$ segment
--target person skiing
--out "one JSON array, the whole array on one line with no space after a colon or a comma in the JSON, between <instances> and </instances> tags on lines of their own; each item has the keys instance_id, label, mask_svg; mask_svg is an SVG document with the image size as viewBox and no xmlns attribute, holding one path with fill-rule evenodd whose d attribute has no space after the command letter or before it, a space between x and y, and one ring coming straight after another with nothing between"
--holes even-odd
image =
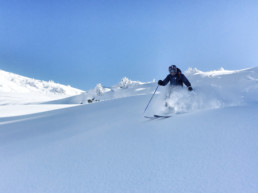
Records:
<instances>
[{"instance_id":1,"label":"person skiing","mask_svg":"<svg viewBox=\"0 0 258 193\"><path fill-rule=\"evenodd\" d=\"M168 83L169 81L171 86L182 86L183 88L183 82L187 87L189 91L191 91L193 90L191 84L187 78L186 78L184 74L182 74L180 69L175 66L177 65L173 65L169 66L169 70L168 68L170 74L168 74L166 78L164 80L160 80L158 81L158 85L162 86L166 86Z\"/></svg>"}]
</instances>

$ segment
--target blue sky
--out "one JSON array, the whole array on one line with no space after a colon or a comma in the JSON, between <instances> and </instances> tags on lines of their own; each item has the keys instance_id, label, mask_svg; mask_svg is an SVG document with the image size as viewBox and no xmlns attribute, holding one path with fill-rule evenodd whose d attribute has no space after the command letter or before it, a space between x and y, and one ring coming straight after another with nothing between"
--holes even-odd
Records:
<instances>
[{"instance_id":1,"label":"blue sky","mask_svg":"<svg viewBox=\"0 0 258 193\"><path fill-rule=\"evenodd\" d=\"M133 80L148 81L164 79L168 72L168 65L177 64L183 71L190 67L195 67L204 71L217 69L221 67L228 69L240 69L258 66L258 1L241 0L231 1L197 1L135 0L126 1L120 0L39 0L0 0L0 69L41 80L53 80L58 83L67 84L85 90L92 88L98 83L108 86L116 84L125 76Z\"/></svg>"}]
</instances>

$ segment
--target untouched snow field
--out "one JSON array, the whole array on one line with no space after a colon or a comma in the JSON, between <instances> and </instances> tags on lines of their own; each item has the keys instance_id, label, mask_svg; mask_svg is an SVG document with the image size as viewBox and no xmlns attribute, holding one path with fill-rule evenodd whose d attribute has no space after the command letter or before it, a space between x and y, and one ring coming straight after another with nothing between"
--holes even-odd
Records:
<instances>
[{"instance_id":1,"label":"untouched snow field","mask_svg":"<svg viewBox=\"0 0 258 193\"><path fill-rule=\"evenodd\" d=\"M58 192L131 193L245 193L257 193L258 187L258 68L236 71L228 71L222 70L211 72L202 72L195 69L189 69L185 74L192 84L195 92L187 92L186 88L172 91L167 101L171 109L172 117L167 119L150 120L143 117L143 112L157 84L149 83L129 82L126 87L116 86L102 89L102 93L91 91L63 100L48 102L52 104L78 104L94 97L100 102L63 109L20 116L8 116L0 119L0 192L21 193L32 193L39 192L54 193ZM154 112L166 113L162 100L167 93L167 87L160 87L146 114L151 116Z\"/></svg>"}]
</instances>

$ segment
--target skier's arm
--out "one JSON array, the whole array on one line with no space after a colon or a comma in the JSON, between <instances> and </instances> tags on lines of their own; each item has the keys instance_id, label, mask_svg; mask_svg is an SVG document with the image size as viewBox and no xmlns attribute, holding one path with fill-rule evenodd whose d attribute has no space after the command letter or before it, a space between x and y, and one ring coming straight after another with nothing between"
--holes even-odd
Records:
<instances>
[{"instance_id":1,"label":"skier's arm","mask_svg":"<svg viewBox=\"0 0 258 193\"><path fill-rule=\"evenodd\" d=\"M181 79L185 85L189 88L190 86L192 89L191 84L188 79L183 75L185 74L181 74Z\"/></svg>"},{"instance_id":2,"label":"skier's arm","mask_svg":"<svg viewBox=\"0 0 258 193\"><path fill-rule=\"evenodd\" d=\"M168 75L163 81L161 80L158 81L158 84L162 86L166 86L170 80L170 75Z\"/></svg>"}]
</instances>

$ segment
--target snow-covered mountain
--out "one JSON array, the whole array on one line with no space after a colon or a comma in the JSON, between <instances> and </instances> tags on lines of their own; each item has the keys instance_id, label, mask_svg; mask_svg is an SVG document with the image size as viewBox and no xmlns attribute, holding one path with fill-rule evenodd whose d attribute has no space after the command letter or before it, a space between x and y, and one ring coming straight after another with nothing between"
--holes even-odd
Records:
<instances>
[{"instance_id":1,"label":"snow-covered mountain","mask_svg":"<svg viewBox=\"0 0 258 193\"><path fill-rule=\"evenodd\" d=\"M227 71L222 69L211 72L202 72L196 69L188 69L185 73L194 88L194 92L188 92L186 88L169 90L168 87L159 87L158 91L145 114L150 116L154 113L168 113L164 107L165 97L169 108L172 117L167 119L157 119L153 120L144 118L143 112L154 90L157 86L156 82L148 83L132 82L127 79L128 84L124 87L119 84L112 87L104 87L99 85L94 89L78 96L56 102L65 103L85 101L84 105L78 105L71 108L21 116L0 118L0 192L13 193L33 193L37 192L54 193L58 192L125 193L197 193L256 193L258 189L258 128L258 68L236 71ZM87 99L96 98L94 103L89 104ZM32 105L23 105L23 110L30 107ZM52 104L42 104L38 106L47 106ZM165 96L171 91L170 98Z\"/></svg>"},{"instance_id":2,"label":"snow-covered mountain","mask_svg":"<svg viewBox=\"0 0 258 193\"><path fill-rule=\"evenodd\" d=\"M61 84L55 83L52 81L46 81L38 80L22 76L12 73L0 70L0 91L1 95L0 104L18 104L34 102L46 101L63 98L70 96L77 95L83 93L83 91L70 86L66 86Z\"/></svg>"}]
</instances>

